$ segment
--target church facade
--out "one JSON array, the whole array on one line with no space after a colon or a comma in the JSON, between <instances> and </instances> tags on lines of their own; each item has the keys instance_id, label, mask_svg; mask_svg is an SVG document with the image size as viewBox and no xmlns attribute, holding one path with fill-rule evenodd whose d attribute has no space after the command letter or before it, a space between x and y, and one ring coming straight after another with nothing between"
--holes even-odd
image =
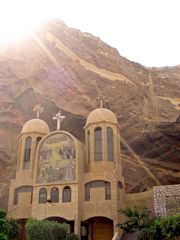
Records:
<instances>
[{"instance_id":1,"label":"church facade","mask_svg":"<svg viewBox=\"0 0 180 240\"><path fill-rule=\"evenodd\" d=\"M153 190L137 194L125 194L125 187L121 162L120 135L120 127L114 113L108 109L104 108L97 108L88 115L85 127L85 144L81 143L70 133L60 129L61 122L64 117L59 113L56 115L57 123L57 131L50 132L49 128L46 122L38 118L29 121L25 123L19 136L19 145L16 178L11 181L8 208L8 215L19 220L23 228L28 218L55 220L59 222L66 222L69 227L69 231L79 235L82 240L110 240L117 231L117 223L121 220L122 216L118 214L118 210L126 206L135 206L152 208L153 202ZM26 238L22 236L22 239Z\"/></svg>"}]
</instances>

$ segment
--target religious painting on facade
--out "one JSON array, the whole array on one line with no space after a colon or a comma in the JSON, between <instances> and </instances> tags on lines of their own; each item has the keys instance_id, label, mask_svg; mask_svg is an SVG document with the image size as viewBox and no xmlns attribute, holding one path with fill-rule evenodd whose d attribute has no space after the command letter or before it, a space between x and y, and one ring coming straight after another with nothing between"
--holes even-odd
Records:
<instances>
[{"instance_id":1,"label":"religious painting on facade","mask_svg":"<svg viewBox=\"0 0 180 240\"><path fill-rule=\"evenodd\" d=\"M66 134L62 133L56 133L46 139L42 144L39 149L38 156L37 164L36 177L36 183L44 183L58 181L74 181L76 176L76 151L74 142L71 137Z\"/></svg>"}]
</instances>

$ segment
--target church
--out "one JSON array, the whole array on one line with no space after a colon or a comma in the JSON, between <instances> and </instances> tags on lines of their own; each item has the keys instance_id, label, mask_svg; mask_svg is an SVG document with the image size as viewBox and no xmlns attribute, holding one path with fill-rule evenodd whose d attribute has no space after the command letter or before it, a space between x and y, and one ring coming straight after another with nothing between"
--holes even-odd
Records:
<instances>
[{"instance_id":1,"label":"church","mask_svg":"<svg viewBox=\"0 0 180 240\"><path fill-rule=\"evenodd\" d=\"M69 231L79 235L82 240L111 240L118 231L116 224L122 220L122 216L118 214L118 210L126 206L148 207L153 210L154 200L154 193L152 189L142 193L130 194L126 194L121 162L120 133L120 127L114 112L102 106L89 113L84 127L85 135L85 143L83 144L70 133L62 130L61 125L64 118L59 111L53 119L57 121L57 130L51 132L47 123L39 118L41 108L37 106L37 118L32 119L25 123L19 136L19 143L16 178L11 181L8 208L8 215L20 221L23 230L28 218L55 220L62 223L67 222ZM26 236L22 234L22 240ZM158 205L158 198L156 202Z\"/></svg>"}]
</instances>

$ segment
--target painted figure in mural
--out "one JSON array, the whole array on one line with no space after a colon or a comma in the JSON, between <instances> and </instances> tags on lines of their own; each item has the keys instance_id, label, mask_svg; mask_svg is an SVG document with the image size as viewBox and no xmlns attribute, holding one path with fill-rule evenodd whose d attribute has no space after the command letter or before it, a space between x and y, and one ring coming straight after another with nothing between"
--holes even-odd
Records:
<instances>
[{"instance_id":1,"label":"painted figure in mural","mask_svg":"<svg viewBox=\"0 0 180 240\"><path fill-rule=\"evenodd\" d=\"M70 165L66 167L66 173L65 180L71 180L75 179L75 165Z\"/></svg>"},{"instance_id":2,"label":"painted figure in mural","mask_svg":"<svg viewBox=\"0 0 180 240\"><path fill-rule=\"evenodd\" d=\"M66 173L64 168L60 168L59 171L59 179L62 180L65 178Z\"/></svg>"},{"instance_id":3,"label":"painted figure in mural","mask_svg":"<svg viewBox=\"0 0 180 240\"><path fill-rule=\"evenodd\" d=\"M59 150L59 154L62 158L63 159L71 159L75 158L75 150L74 146L62 145Z\"/></svg>"}]
</instances>

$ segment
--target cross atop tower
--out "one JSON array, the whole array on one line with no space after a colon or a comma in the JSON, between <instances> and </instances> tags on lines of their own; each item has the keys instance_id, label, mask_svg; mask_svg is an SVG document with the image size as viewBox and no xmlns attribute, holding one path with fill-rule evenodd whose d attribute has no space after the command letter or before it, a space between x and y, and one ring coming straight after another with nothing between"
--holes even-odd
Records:
<instances>
[{"instance_id":1,"label":"cross atop tower","mask_svg":"<svg viewBox=\"0 0 180 240\"><path fill-rule=\"evenodd\" d=\"M60 130L61 126L61 123L65 118L66 117L61 115L61 111L60 111L51 119L56 120L57 120L57 130Z\"/></svg>"},{"instance_id":2,"label":"cross atop tower","mask_svg":"<svg viewBox=\"0 0 180 240\"><path fill-rule=\"evenodd\" d=\"M36 117L39 118L41 113L45 110L44 109L40 104L38 104L34 107L33 111L36 112Z\"/></svg>"},{"instance_id":3,"label":"cross atop tower","mask_svg":"<svg viewBox=\"0 0 180 240\"><path fill-rule=\"evenodd\" d=\"M101 95L98 95L100 96L95 99L100 101L100 108L103 108L103 102L106 102L106 97Z\"/></svg>"}]
</instances>

